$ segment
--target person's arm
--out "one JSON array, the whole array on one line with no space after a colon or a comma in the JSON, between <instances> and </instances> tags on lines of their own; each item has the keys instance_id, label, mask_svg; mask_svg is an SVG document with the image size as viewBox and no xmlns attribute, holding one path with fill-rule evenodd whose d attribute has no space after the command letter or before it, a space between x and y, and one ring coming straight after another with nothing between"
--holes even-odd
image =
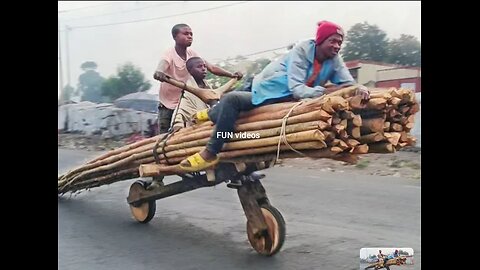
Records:
<instances>
[{"instance_id":1,"label":"person's arm","mask_svg":"<svg viewBox=\"0 0 480 270\"><path fill-rule=\"evenodd\" d=\"M304 46L297 46L292 50L287 66L287 79L288 87L292 93L294 98L298 99L311 98L317 97L325 94L325 88L321 86L310 87L305 84L306 80L309 62L306 56L306 52Z\"/></svg>"},{"instance_id":2,"label":"person's arm","mask_svg":"<svg viewBox=\"0 0 480 270\"><path fill-rule=\"evenodd\" d=\"M210 62L205 61L206 65L208 71L215 75L224 77L237 78L239 81L243 76L244 75L240 72L236 72L232 73L223 69L222 68L209 63Z\"/></svg>"},{"instance_id":3,"label":"person's arm","mask_svg":"<svg viewBox=\"0 0 480 270\"><path fill-rule=\"evenodd\" d=\"M169 68L169 64L166 59L161 59L153 76L153 78L162 82L165 81L165 73L168 68Z\"/></svg>"},{"instance_id":4,"label":"person's arm","mask_svg":"<svg viewBox=\"0 0 480 270\"><path fill-rule=\"evenodd\" d=\"M334 68L334 72L332 77L330 81L338 86L338 88L331 87L333 89L328 90L327 94L338 90L345 87L355 84L355 81L345 64L342 58L338 57L334 63L335 64ZM369 89L362 85L357 88L356 94L361 96L363 100L367 100L370 98L370 94Z\"/></svg>"}]
</instances>

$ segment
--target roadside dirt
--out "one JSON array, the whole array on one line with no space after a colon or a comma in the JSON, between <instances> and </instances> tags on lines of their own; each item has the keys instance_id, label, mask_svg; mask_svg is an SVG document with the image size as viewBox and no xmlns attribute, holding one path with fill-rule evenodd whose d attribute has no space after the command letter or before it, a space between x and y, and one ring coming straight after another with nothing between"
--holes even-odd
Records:
<instances>
[{"instance_id":1,"label":"roadside dirt","mask_svg":"<svg viewBox=\"0 0 480 270\"><path fill-rule=\"evenodd\" d=\"M396 153L388 154L370 154L360 155L360 158L357 164L353 165L330 159L320 159L316 160L305 158L288 159L288 161L284 161L278 166L310 169L315 170L336 172L340 173L347 172L351 172L369 175L403 177L421 180L421 152L416 149L413 151L397 151Z\"/></svg>"}]
</instances>

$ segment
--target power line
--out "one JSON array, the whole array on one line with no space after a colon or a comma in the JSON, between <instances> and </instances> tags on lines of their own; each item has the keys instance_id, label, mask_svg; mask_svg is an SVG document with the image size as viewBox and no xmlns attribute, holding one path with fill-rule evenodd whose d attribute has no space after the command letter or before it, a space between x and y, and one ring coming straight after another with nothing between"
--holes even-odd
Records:
<instances>
[{"instance_id":1,"label":"power line","mask_svg":"<svg viewBox=\"0 0 480 270\"><path fill-rule=\"evenodd\" d=\"M288 47L289 46L284 46L280 47L272 49L261 51L245 55L242 56L246 56L245 57L254 55L259 54L266 52L274 51L280 49L284 49Z\"/></svg>"},{"instance_id":2,"label":"power line","mask_svg":"<svg viewBox=\"0 0 480 270\"><path fill-rule=\"evenodd\" d=\"M103 24L94 25L80 26L72 26L71 28L77 29L86 28L90 28L106 26L125 24L141 22L145 21L149 21L162 19L191 14L199 13L217 9L228 7L236 5L248 3L250 1L244 1L242 2L229 4L215 7L206 9L189 12L170 15L164 16L145 19L141 19L137 20L129 21L115 23Z\"/></svg>"},{"instance_id":3,"label":"power line","mask_svg":"<svg viewBox=\"0 0 480 270\"><path fill-rule=\"evenodd\" d=\"M246 55L240 54L238 55L241 56L246 57L255 55L263 53L277 50L281 49L285 49L292 45L286 45L288 46L284 46L276 48L265 50L253 53L245 54ZM234 57L230 57L225 59L221 59L217 58L213 60L219 60L215 62L217 62L228 61L237 59Z\"/></svg>"},{"instance_id":4,"label":"power line","mask_svg":"<svg viewBox=\"0 0 480 270\"><path fill-rule=\"evenodd\" d=\"M89 18L100 17L117 14L122 14L136 11L160 6L164 6L168 5L182 3L180 2L171 2L169 3L164 3L148 6L135 9L133 9L125 11L113 12L100 14L96 15L80 17L63 20L65 22L69 22L71 21L84 19Z\"/></svg>"}]
</instances>

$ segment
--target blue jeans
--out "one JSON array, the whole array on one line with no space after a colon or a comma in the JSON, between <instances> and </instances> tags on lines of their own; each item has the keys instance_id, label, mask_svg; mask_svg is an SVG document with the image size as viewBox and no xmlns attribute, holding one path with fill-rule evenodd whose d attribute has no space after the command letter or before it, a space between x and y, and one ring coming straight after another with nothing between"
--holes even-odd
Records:
<instances>
[{"instance_id":1,"label":"blue jeans","mask_svg":"<svg viewBox=\"0 0 480 270\"><path fill-rule=\"evenodd\" d=\"M252 92L234 91L224 95L217 104L210 109L208 113L209 118L215 125L214 131L209 141L206 146L207 151L215 155L220 152L226 140L226 136L222 136L219 134L227 134L234 131L235 122L238 118L239 113L242 111L248 111L260 106L252 104ZM216 136L218 132L219 136Z\"/></svg>"}]
</instances>

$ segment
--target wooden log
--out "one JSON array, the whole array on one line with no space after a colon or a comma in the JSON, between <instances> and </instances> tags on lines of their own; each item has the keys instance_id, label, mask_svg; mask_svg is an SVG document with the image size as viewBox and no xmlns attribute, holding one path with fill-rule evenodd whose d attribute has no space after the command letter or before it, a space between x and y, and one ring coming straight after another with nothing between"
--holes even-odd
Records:
<instances>
[{"instance_id":1,"label":"wooden log","mask_svg":"<svg viewBox=\"0 0 480 270\"><path fill-rule=\"evenodd\" d=\"M230 142L237 141L252 140L250 139L255 137L262 138L266 138L270 137L279 136L281 131L281 127L274 128L261 130L250 132L238 132L234 133L232 138L229 139ZM287 134L310 130L318 129L322 130L328 127L328 124L320 120L316 121L312 121L304 123L300 123L291 125L287 125L285 128L285 134ZM210 139L210 135L209 137L204 138L173 145L166 146L164 149L166 152L192 147L201 146L205 146Z\"/></svg>"},{"instance_id":2,"label":"wooden log","mask_svg":"<svg viewBox=\"0 0 480 270\"><path fill-rule=\"evenodd\" d=\"M348 102L341 97L328 97L321 99L314 99L315 102L309 101L297 103L289 108L284 109L275 111L266 112L258 114L250 115L247 117L242 117L236 121L237 124L241 124L261 121L270 120L281 119L287 115L287 114L291 117L313 111L322 110L326 111L330 114L336 110L348 108ZM328 110L322 109L326 107Z\"/></svg>"},{"instance_id":3,"label":"wooden log","mask_svg":"<svg viewBox=\"0 0 480 270\"><path fill-rule=\"evenodd\" d=\"M402 135L400 132L385 132L384 135L391 144L395 146L397 145Z\"/></svg>"},{"instance_id":4,"label":"wooden log","mask_svg":"<svg viewBox=\"0 0 480 270\"><path fill-rule=\"evenodd\" d=\"M328 113L322 110L317 110L319 111L314 111L294 116L288 118L287 124L293 124L311 121L317 120L321 120L327 122L325 123L331 124L332 116ZM251 131L270 128L277 127L282 125L282 119L276 119L274 120L268 120L250 123L239 124L235 126L235 131Z\"/></svg>"},{"instance_id":5,"label":"wooden log","mask_svg":"<svg viewBox=\"0 0 480 270\"><path fill-rule=\"evenodd\" d=\"M342 111L340 112L340 116L343 120L344 119L350 120L354 118L355 114L351 111L344 110L346 111Z\"/></svg>"},{"instance_id":6,"label":"wooden log","mask_svg":"<svg viewBox=\"0 0 480 270\"><path fill-rule=\"evenodd\" d=\"M326 95L326 97L339 96L345 98L351 97L355 95L357 88L361 85L357 84L355 85L349 86L338 90L329 94Z\"/></svg>"},{"instance_id":7,"label":"wooden log","mask_svg":"<svg viewBox=\"0 0 480 270\"><path fill-rule=\"evenodd\" d=\"M348 125L348 121L350 120L344 119L340 122L339 126L340 125L344 127L343 129L345 129Z\"/></svg>"},{"instance_id":8,"label":"wooden log","mask_svg":"<svg viewBox=\"0 0 480 270\"><path fill-rule=\"evenodd\" d=\"M389 119L399 116L403 115L399 112L399 111L393 108L389 110L388 109L387 115L387 119Z\"/></svg>"},{"instance_id":9,"label":"wooden log","mask_svg":"<svg viewBox=\"0 0 480 270\"><path fill-rule=\"evenodd\" d=\"M267 146L272 145L277 145L279 140L280 136L276 136L274 137L262 138L258 139L230 142L226 143L222 149L222 151L226 151L233 150L259 147ZM288 143L298 142L313 141L315 140L322 141L326 138L321 131L317 130L307 130L309 131L304 131L288 134L285 136Z\"/></svg>"},{"instance_id":10,"label":"wooden log","mask_svg":"<svg viewBox=\"0 0 480 270\"><path fill-rule=\"evenodd\" d=\"M359 109L359 110L363 109L367 107L367 103L362 100L361 96L355 96L353 97L348 99L349 104L350 108L355 109Z\"/></svg>"},{"instance_id":11,"label":"wooden log","mask_svg":"<svg viewBox=\"0 0 480 270\"><path fill-rule=\"evenodd\" d=\"M102 170L111 169L111 166L121 166L121 165L132 161L132 159L136 159L145 157L152 154L148 151L146 152L141 153L143 154L137 154L129 157L129 158L122 161L120 163L116 162L107 167L104 167L99 170ZM174 152L173 155L174 156L171 156L172 154L166 154L170 157L175 157L180 155L181 156L188 154L193 154L190 152L196 151L200 148L197 147L189 152L182 151L178 152ZM166 149L169 150L175 149L167 146ZM323 126L326 126L325 122L324 124L323 122ZM205 141L202 143L206 143L206 139ZM196 141L197 143L202 141ZM112 161L113 163L113 160L109 160ZM192 144L189 145L192 146ZM185 146L187 145L182 145Z\"/></svg>"},{"instance_id":12,"label":"wooden log","mask_svg":"<svg viewBox=\"0 0 480 270\"><path fill-rule=\"evenodd\" d=\"M398 150L408 145L408 143L406 142L399 142L397 146L395 148Z\"/></svg>"},{"instance_id":13,"label":"wooden log","mask_svg":"<svg viewBox=\"0 0 480 270\"><path fill-rule=\"evenodd\" d=\"M228 151L222 152L218 154L218 155L222 162L226 159L230 159L238 157L254 155L269 153L275 153L277 150L277 146L268 146L266 147L260 147L251 149L247 149ZM140 177L156 176L161 174L161 170L160 168L165 166L165 164L143 164L139 167ZM326 144L322 141L311 141L313 142L292 143L291 146L294 149L298 151L308 149L321 149L326 147ZM280 151L291 150L290 146L284 145L280 145ZM174 158L177 163L187 157L183 157L178 159ZM240 159L235 162L244 164L244 162L240 162Z\"/></svg>"},{"instance_id":14,"label":"wooden log","mask_svg":"<svg viewBox=\"0 0 480 270\"><path fill-rule=\"evenodd\" d=\"M374 99L370 99L366 104L366 108L369 109L381 110L386 108L387 102L387 100L383 98L372 98Z\"/></svg>"},{"instance_id":15,"label":"wooden log","mask_svg":"<svg viewBox=\"0 0 480 270\"><path fill-rule=\"evenodd\" d=\"M359 138L359 142L363 144L367 144L371 143L378 142L385 139L384 135L383 134L379 132L375 132L370 134L364 135Z\"/></svg>"},{"instance_id":16,"label":"wooden log","mask_svg":"<svg viewBox=\"0 0 480 270\"><path fill-rule=\"evenodd\" d=\"M366 144L360 144L362 145L358 145L354 147L351 151L352 154L367 154L369 151L369 146Z\"/></svg>"},{"instance_id":17,"label":"wooden log","mask_svg":"<svg viewBox=\"0 0 480 270\"><path fill-rule=\"evenodd\" d=\"M355 147L361 144L360 143L358 140L349 138L350 139L348 139L345 141L349 147Z\"/></svg>"},{"instance_id":18,"label":"wooden log","mask_svg":"<svg viewBox=\"0 0 480 270\"><path fill-rule=\"evenodd\" d=\"M234 158L237 157L253 155L269 153L275 153L278 149L276 144L272 146L260 147L249 149L235 150L222 152L218 154L221 160ZM323 141L312 141L308 142L292 143L291 147L296 150L320 149L327 147L326 143ZM281 151L292 150L288 145L283 144L279 147Z\"/></svg>"},{"instance_id":19,"label":"wooden log","mask_svg":"<svg viewBox=\"0 0 480 270\"><path fill-rule=\"evenodd\" d=\"M337 137L342 140L345 141L347 141L349 138L349 136L346 130L344 128L343 130L339 130L337 134ZM352 140L354 140L353 138Z\"/></svg>"},{"instance_id":20,"label":"wooden log","mask_svg":"<svg viewBox=\"0 0 480 270\"><path fill-rule=\"evenodd\" d=\"M350 126L348 127L347 128L347 133L353 137L353 138L357 139L361 137L361 134L360 127L354 126L356 127Z\"/></svg>"},{"instance_id":21,"label":"wooden log","mask_svg":"<svg viewBox=\"0 0 480 270\"><path fill-rule=\"evenodd\" d=\"M417 139L413 136L411 134L407 134L407 138L406 143L407 141L408 145L413 146L416 144Z\"/></svg>"},{"instance_id":22,"label":"wooden log","mask_svg":"<svg viewBox=\"0 0 480 270\"><path fill-rule=\"evenodd\" d=\"M327 142L333 141L334 138L335 140L335 133L332 131L322 130L324 131L322 131L325 136L325 137L324 141Z\"/></svg>"},{"instance_id":23,"label":"wooden log","mask_svg":"<svg viewBox=\"0 0 480 270\"><path fill-rule=\"evenodd\" d=\"M244 141L228 142L223 145L222 151L227 151L243 149L249 149L253 151L252 149L260 147L270 146L274 146L278 145L279 140L280 136L264 138L259 139ZM287 141L291 143L313 141L322 141L326 138L321 131L317 130L309 130L311 131L306 131L288 134L286 136ZM192 147L171 151L166 153L167 158L170 159L177 157L185 157L201 151L205 147ZM160 159L165 159L165 154L159 154Z\"/></svg>"},{"instance_id":24,"label":"wooden log","mask_svg":"<svg viewBox=\"0 0 480 270\"><path fill-rule=\"evenodd\" d=\"M353 109L352 112L356 114L361 116L362 120L374 118L386 118L386 114L385 110L366 109Z\"/></svg>"},{"instance_id":25,"label":"wooden log","mask_svg":"<svg viewBox=\"0 0 480 270\"><path fill-rule=\"evenodd\" d=\"M334 113L335 111L347 109L348 107L348 101L342 97L340 96L332 96L330 97L325 97L324 102L321 108L326 111L330 113Z\"/></svg>"},{"instance_id":26,"label":"wooden log","mask_svg":"<svg viewBox=\"0 0 480 270\"><path fill-rule=\"evenodd\" d=\"M413 92L407 89L393 89L393 91L390 91L392 97L396 97L402 99L400 100L409 101L412 99L412 93L414 97L414 95Z\"/></svg>"},{"instance_id":27,"label":"wooden log","mask_svg":"<svg viewBox=\"0 0 480 270\"><path fill-rule=\"evenodd\" d=\"M412 105L408 111L408 114L412 115L416 113L420 110L420 105L417 103L416 103Z\"/></svg>"},{"instance_id":28,"label":"wooden log","mask_svg":"<svg viewBox=\"0 0 480 270\"><path fill-rule=\"evenodd\" d=\"M405 128L412 129L414 127L414 123L412 122L408 122L410 123L405 124Z\"/></svg>"},{"instance_id":29,"label":"wooden log","mask_svg":"<svg viewBox=\"0 0 480 270\"><path fill-rule=\"evenodd\" d=\"M409 106L405 104L406 105L402 105L398 107L398 110L400 113L405 115L410 109L410 106Z\"/></svg>"},{"instance_id":30,"label":"wooden log","mask_svg":"<svg viewBox=\"0 0 480 270\"><path fill-rule=\"evenodd\" d=\"M366 119L362 120L361 133L363 135L364 135L375 132L383 132L385 120L382 118L373 118L369 119Z\"/></svg>"},{"instance_id":31,"label":"wooden log","mask_svg":"<svg viewBox=\"0 0 480 270\"><path fill-rule=\"evenodd\" d=\"M350 147L347 143L342 140L338 139L334 139L331 145L334 146L336 146L342 149L343 150L349 149Z\"/></svg>"},{"instance_id":32,"label":"wooden log","mask_svg":"<svg viewBox=\"0 0 480 270\"><path fill-rule=\"evenodd\" d=\"M363 122L361 116L359 115L354 115L353 119L352 117L352 122L354 126L361 127Z\"/></svg>"},{"instance_id":33,"label":"wooden log","mask_svg":"<svg viewBox=\"0 0 480 270\"><path fill-rule=\"evenodd\" d=\"M370 94L370 98L382 98L388 100L392 99L392 95L387 91L373 91L371 90Z\"/></svg>"},{"instance_id":34,"label":"wooden log","mask_svg":"<svg viewBox=\"0 0 480 270\"><path fill-rule=\"evenodd\" d=\"M369 153L394 153L396 150L394 146L391 143L387 142L376 142L378 143L373 143L368 145L369 147Z\"/></svg>"},{"instance_id":35,"label":"wooden log","mask_svg":"<svg viewBox=\"0 0 480 270\"><path fill-rule=\"evenodd\" d=\"M384 129L382 130L386 131L389 131L390 129L390 125L392 124L388 121L384 122Z\"/></svg>"},{"instance_id":36,"label":"wooden log","mask_svg":"<svg viewBox=\"0 0 480 270\"><path fill-rule=\"evenodd\" d=\"M398 107L400 104L402 100L400 98L396 97L392 97L389 101L390 104L396 108L398 108Z\"/></svg>"},{"instance_id":37,"label":"wooden log","mask_svg":"<svg viewBox=\"0 0 480 270\"><path fill-rule=\"evenodd\" d=\"M403 126L401 124L395 123L391 123L390 128L391 131L401 132L403 130Z\"/></svg>"},{"instance_id":38,"label":"wooden log","mask_svg":"<svg viewBox=\"0 0 480 270\"><path fill-rule=\"evenodd\" d=\"M159 175L159 170L158 168L163 165L155 164L141 164L139 167L139 176L142 177L148 177L155 176Z\"/></svg>"},{"instance_id":39,"label":"wooden log","mask_svg":"<svg viewBox=\"0 0 480 270\"><path fill-rule=\"evenodd\" d=\"M294 152L285 152L280 154L280 158L295 158L300 157L323 158L330 158L334 156L339 153L343 151L339 148L333 148L327 148L316 150L312 150L306 151L301 154ZM244 156L240 158L236 158L227 160L224 160L224 162L244 162L249 163L254 162L258 162L266 160L271 160L276 158L276 154L269 154L265 155L249 156ZM176 165L169 166L158 166L158 171L160 175L167 175L180 174L185 173Z\"/></svg>"},{"instance_id":40,"label":"wooden log","mask_svg":"<svg viewBox=\"0 0 480 270\"><path fill-rule=\"evenodd\" d=\"M340 123L342 120L342 118L340 117L338 113L333 113L332 116L332 120L331 124L334 125L340 124Z\"/></svg>"},{"instance_id":41,"label":"wooden log","mask_svg":"<svg viewBox=\"0 0 480 270\"><path fill-rule=\"evenodd\" d=\"M265 113L277 111L282 111L286 109L290 109L298 103L300 102L297 101L293 102L285 102L277 103L261 106L252 110L244 112L240 112L239 119L246 118L251 116L260 114Z\"/></svg>"}]
</instances>

